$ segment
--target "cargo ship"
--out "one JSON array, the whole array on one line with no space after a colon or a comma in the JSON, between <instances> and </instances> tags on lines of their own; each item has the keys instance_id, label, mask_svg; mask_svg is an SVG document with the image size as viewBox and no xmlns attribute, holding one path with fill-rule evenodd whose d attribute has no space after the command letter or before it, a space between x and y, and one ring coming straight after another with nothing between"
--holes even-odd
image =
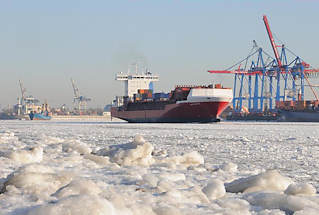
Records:
<instances>
[{"instance_id":1,"label":"cargo ship","mask_svg":"<svg viewBox=\"0 0 319 215\"><path fill-rule=\"evenodd\" d=\"M290 122L319 122L319 112L318 101L316 100L304 100L302 101L290 101L280 102L278 113L279 113L279 121Z\"/></svg>"},{"instance_id":2,"label":"cargo ship","mask_svg":"<svg viewBox=\"0 0 319 215\"><path fill-rule=\"evenodd\" d=\"M319 122L319 110L313 111L294 111L280 110L279 112L280 116L279 121L290 122Z\"/></svg>"},{"instance_id":3,"label":"cargo ship","mask_svg":"<svg viewBox=\"0 0 319 215\"><path fill-rule=\"evenodd\" d=\"M215 122L220 121L218 117L231 101L233 96L232 89L228 88L223 88L220 84L204 86L177 86L169 93L153 93L152 82L158 80L158 76L153 76L150 72L143 75L123 75L121 74L117 76L116 80L125 81L125 89L126 95L123 97L117 97L111 110L111 116L133 123L202 123ZM148 87L149 88L143 89L139 87Z\"/></svg>"},{"instance_id":4,"label":"cargo ship","mask_svg":"<svg viewBox=\"0 0 319 215\"><path fill-rule=\"evenodd\" d=\"M240 113L231 112L225 117L227 120L234 121L278 121L279 117L278 111L276 112L266 111L262 111L264 112L256 113L248 113L250 112Z\"/></svg>"}]
</instances>

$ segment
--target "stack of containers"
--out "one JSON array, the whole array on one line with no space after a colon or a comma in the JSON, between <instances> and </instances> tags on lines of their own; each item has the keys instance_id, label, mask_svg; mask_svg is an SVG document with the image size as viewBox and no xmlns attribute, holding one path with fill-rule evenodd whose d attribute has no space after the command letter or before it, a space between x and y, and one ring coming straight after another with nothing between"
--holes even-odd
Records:
<instances>
[{"instance_id":1,"label":"stack of containers","mask_svg":"<svg viewBox=\"0 0 319 215\"><path fill-rule=\"evenodd\" d=\"M167 100L169 98L169 94L163 93L154 93L153 96L154 100L158 101Z\"/></svg>"},{"instance_id":2,"label":"stack of containers","mask_svg":"<svg viewBox=\"0 0 319 215\"><path fill-rule=\"evenodd\" d=\"M152 93L153 91L149 89L139 89L138 92L139 97L141 97L141 100L145 101L146 100L151 100L152 98Z\"/></svg>"},{"instance_id":3,"label":"stack of containers","mask_svg":"<svg viewBox=\"0 0 319 215\"><path fill-rule=\"evenodd\" d=\"M140 94L134 94L134 101L141 101L142 98L141 98Z\"/></svg>"}]
</instances>

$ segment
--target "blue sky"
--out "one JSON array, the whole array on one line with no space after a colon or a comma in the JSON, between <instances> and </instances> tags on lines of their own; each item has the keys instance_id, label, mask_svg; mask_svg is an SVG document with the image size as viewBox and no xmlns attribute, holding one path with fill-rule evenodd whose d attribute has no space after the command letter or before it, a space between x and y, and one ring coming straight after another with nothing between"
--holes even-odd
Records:
<instances>
[{"instance_id":1,"label":"blue sky","mask_svg":"<svg viewBox=\"0 0 319 215\"><path fill-rule=\"evenodd\" d=\"M46 99L53 107L65 104L71 106L73 95L70 78L74 78L82 94L92 98L91 107L101 107L110 102L114 96L123 94L123 84L114 80L115 73L127 71L128 65L137 59L148 65L152 72L160 76L160 81L154 85L156 90L170 91L176 84L202 84L222 81L224 85L232 86L232 76L217 77L205 72L209 69L225 69L246 56L252 47L252 40L256 40L259 46L263 47L268 53L272 53L262 18L263 13L267 15L273 32L292 50L313 66L318 68L319 32L319 1L315 0L151 0L98 0L94 1L74 0L64 0L48 1L38 0L18 1L0 0L0 103L2 108L9 104L15 104L19 95L18 80L22 80L29 93L43 101Z\"/></svg>"}]
</instances>

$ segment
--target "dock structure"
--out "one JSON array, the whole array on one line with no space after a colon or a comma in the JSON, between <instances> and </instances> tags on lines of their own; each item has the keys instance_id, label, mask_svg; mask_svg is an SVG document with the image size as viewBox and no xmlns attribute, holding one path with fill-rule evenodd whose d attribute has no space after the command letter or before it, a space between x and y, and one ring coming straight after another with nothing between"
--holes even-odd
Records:
<instances>
[{"instance_id":1,"label":"dock structure","mask_svg":"<svg viewBox=\"0 0 319 215\"><path fill-rule=\"evenodd\" d=\"M78 121L110 121L112 120L110 114L106 115L54 115L52 116L52 120L63 121L73 121L71 120Z\"/></svg>"},{"instance_id":2,"label":"dock structure","mask_svg":"<svg viewBox=\"0 0 319 215\"><path fill-rule=\"evenodd\" d=\"M292 101L292 103L305 100L305 86L309 86L315 97L316 101L318 101L318 97L309 81L309 78L317 76L319 70L314 69L302 59L283 45L276 45L266 16L263 16L263 20L274 52L275 57L274 58L260 47L259 48L254 40L254 45L248 56L236 64L225 70L211 70L207 72L215 74L234 74L233 97L233 112L238 113L244 112L253 113L276 112L283 102ZM280 52L276 49L279 47L281 48Z\"/></svg>"}]
</instances>

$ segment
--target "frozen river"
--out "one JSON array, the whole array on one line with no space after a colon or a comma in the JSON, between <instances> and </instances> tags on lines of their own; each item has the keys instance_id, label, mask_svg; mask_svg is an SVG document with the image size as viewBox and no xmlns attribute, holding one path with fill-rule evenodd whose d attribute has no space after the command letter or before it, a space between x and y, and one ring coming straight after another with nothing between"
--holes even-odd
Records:
<instances>
[{"instance_id":1,"label":"frozen river","mask_svg":"<svg viewBox=\"0 0 319 215\"><path fill-rule=\"evenodd\" d=\"M132 124L116 122L89 122L53 121L43 122L21 121L0 121L0 214L63 214L90 214L137 215L148 214L152 215L191 214L257 214L261 215L304 214L319 214L319 196L316 192L319 188L319 138L319 124L303 123L223 122L215 124Z\"/></svg>"}]
</instances>

